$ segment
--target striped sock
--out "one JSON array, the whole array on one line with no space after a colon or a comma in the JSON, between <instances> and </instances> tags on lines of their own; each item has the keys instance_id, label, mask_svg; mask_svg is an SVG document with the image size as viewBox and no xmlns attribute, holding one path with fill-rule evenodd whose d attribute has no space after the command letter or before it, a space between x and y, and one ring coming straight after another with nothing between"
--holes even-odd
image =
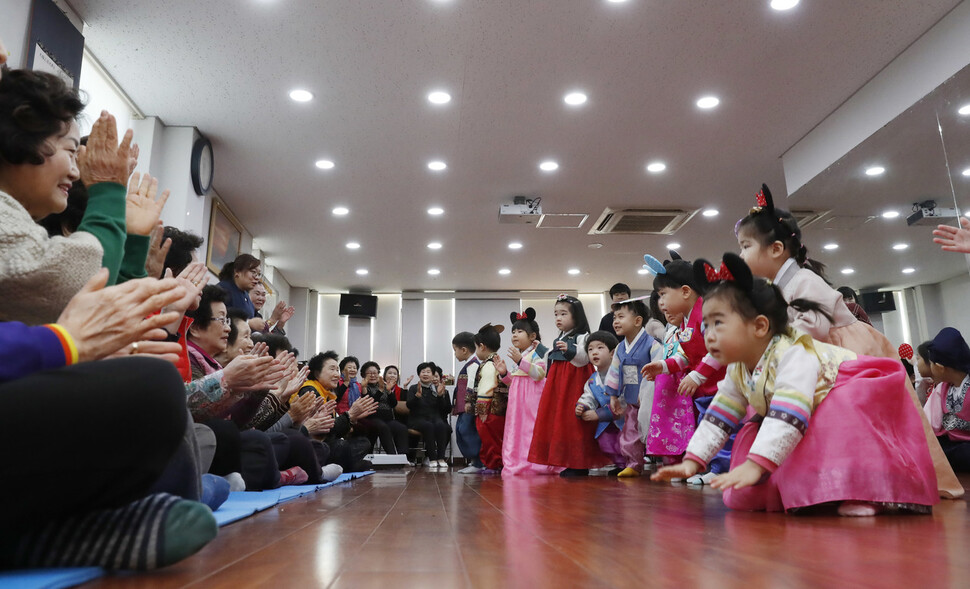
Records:
<instances>
[{"instance_id":1,"label":"striped sock","mask_svg":"<svg viewBox=\"0 0 970 589\"><path fill-rule=\"evenodd\" d=\"M149 496L120 508L100 510L49 523L28 532L19 539L10 564L17 567L35 568L96 566L116 570L150 570L170 565L198 551L216 535L217 527L211 511L203 504L185 500L168 494L160 493Z\"/></svg>"}]
</instances>

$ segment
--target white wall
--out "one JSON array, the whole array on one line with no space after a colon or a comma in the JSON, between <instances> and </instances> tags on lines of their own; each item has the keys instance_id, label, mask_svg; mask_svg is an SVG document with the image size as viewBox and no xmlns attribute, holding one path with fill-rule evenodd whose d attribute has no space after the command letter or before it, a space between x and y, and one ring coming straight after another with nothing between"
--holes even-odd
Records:
<instances>
[{"instance_id":1,"label":"white wall","mask_svg":"<svg viewBox=\"0 0 970 589\"><path fill-rule=\"evenodd\" d=\"M968 301L970 301L970 274L962 274L939 284L942 307L942 323L936 326L931 326L929 337L932 338L942 328L948 326L956 328L966 337L970 337L970 313L968 313Z\"/></svg>"}]
</instances>

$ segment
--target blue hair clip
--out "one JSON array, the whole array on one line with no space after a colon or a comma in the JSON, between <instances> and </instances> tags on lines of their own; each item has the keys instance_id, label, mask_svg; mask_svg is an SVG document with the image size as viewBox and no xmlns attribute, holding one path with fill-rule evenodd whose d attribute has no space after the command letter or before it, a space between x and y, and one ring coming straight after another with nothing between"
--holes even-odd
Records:
<instances>
[{"instance_id":1,"label":"blue hair clip","mask_svg":"<svg viewBox=\"0 0 970 589\"><path fill-rule=\"evenodd\" d=\"M666 269L663 264L663 263L654 257L648 254L649 255L644 255L645 265L643 266L653 274L656 275L666 274Z\"/></svg>"}]
</instances>

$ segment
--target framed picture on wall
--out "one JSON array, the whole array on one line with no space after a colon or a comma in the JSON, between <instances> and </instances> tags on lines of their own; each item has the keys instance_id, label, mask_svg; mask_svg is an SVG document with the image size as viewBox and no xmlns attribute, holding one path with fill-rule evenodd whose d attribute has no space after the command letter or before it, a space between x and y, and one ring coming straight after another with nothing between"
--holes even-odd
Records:
<instances>
[{"instance_id":1,"label":"framed picture on wall","mask_svg":"<svg viewBox=\"0 0 970 589\"><path fill-rule=\"evenodd\" d=\"M217 200L213 198L211 211L206 263L208 269L217 275L226 263L234 261L240 252L242 233L242 228L237 224L229 211Z\"/></svg>"}]
</instances>

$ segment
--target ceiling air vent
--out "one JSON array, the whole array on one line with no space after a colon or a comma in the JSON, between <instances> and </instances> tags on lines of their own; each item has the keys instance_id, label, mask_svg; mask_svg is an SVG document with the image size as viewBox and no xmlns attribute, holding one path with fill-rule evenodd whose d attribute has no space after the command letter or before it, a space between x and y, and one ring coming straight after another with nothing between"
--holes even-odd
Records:
<instances>
[{"instance_id":1,"label":"ceiling air vent","mask_svg":"<svg viewBox=\"0 0 970 589\"><path fill-rule=\"evenodd\" d=\"M589 233L590 235L609 234L653 234L672 235L692 218L698 211L663 209L615 209L607 208L593 225Z\"/></svg>"},{"instance_id":2,"label":"ceiling air vent","mask_svg":"<svg viewBox=\"0 0 970 589\"><path fill-rule=\"evenodd\" d=\"M798 209L790 211L796 220L800 229L802 229L820 220L830 213L829 209L825 211L797 210Z\"/></svg>"}]
</instances>

